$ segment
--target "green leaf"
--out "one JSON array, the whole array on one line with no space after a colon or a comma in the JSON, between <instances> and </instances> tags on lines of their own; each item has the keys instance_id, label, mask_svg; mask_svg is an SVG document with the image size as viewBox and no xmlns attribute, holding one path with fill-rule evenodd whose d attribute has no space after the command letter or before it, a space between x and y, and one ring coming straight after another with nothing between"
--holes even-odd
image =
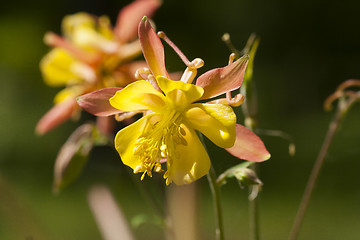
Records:
<instances>
[{"instance_id":1,"label":"green leaf","mask_svg":"<svg viewBox=\"0 0 360 240\"><path fill-rule=\"evenodd\" d=\"M73 132L65 143L60 150L58 154L57 158L55 162L53 191L57 193L74 181L80 175L82 171L84 166L87 162L89 154L94 145L93 135L93 131L94 127L92 124L83 124Z\"/></svg>"}]
</instances>

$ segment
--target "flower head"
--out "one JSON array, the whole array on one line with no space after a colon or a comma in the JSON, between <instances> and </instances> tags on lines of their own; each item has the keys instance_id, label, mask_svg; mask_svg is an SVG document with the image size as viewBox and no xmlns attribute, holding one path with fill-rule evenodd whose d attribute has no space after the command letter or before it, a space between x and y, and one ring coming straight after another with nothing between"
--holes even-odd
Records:
<instances>
[{"instance_id":1,"label":"flower head","mask_svg":"<svg viewBox=\"0 0 360 240\"><path fill-rule=\"evenodd\" d=\"M164 175L167 185L173 181L177 184L189 183L206 174L210 166L210 160L194 129L199 130L221 147L226 148L233 146L236 134L235 128L236 117L231 107L221 104L213 104L193 103L203 95L204 91L201 87L179 81L174 81L158 75L156 79L162 93L156 90L149 82L142 80L131 84L115 94L110 100L110 104L115 108L126 111L147 110L152 112L133 124L119 131L115 139L115 146L125 164L133 168L135 173L143 172L142 178L147 174L152 177L151 171L160 172L162 168L160 163L166 160L167 170Z\"/></svg>"},{"instance_id":2,"label":"flower head","mask_svg":"<svg viewBox=\"0 0 360 240\"><path fill-rule=\"evenodd\" d=\"M47 33L44 39L47 44L54 48L41 60L40 67L45 83L51 86L58 87L65 86L65 88L56 95L54 100L55 105L39 122L36 128L37 132L41 134L45 133L72 116L80 110L76 103L76 97L80 95L106 87L122 87L136 80L133 75L134 70L146 64L143 61L139 62L128 62L141 53L140 43L136 38L137 28L138 22L144 14L150 14L161 5L159 0L136 0L121 10L118 16L117 22L114 28L111 26L110 21L106 16L97 17L86 13L79 13L67 16L63 20L62 24L63 36L59 36L54 33Z\"/></svg>"},{"instance_id":3,"label":"flower head","mask_svg":"<svg viewBox=\"0 0 360 240\"><path fill-rule=\"evenodd\" d=\"M236 117L230 105L236 105L244 99L240 96L232 98L230 92L240 87L244 74L248 58L245 56L223 68L213 69L203 74L196 80L196 84L192 84L198 68L203 65L203 61L199 59L189 62L177 48L176 51L183 59L187 67L180 81L171 81L165 67L163 47L159 38L145 16L139 25L139 36L144 56L150 68L137 71L137 76L144 79L130 84L110 98L110 104L115 108L122 111L144 111L148 113L136 122L119 131L115 138L115 146L121 157L123 163L131 167L135 173L142 172L141 180L147 175L152 176L152 171L159 172L163 171L166 184L173 182L179 185L189 183L203 176L210 170L210 160L208 155L196 133L196 129L217 145L223 148L232 149L231 153L246 160L255 161L263 161L271 157L261 140L253 133L240 125L236 124ZM204 103L196 102L223 94L227 93L227 98ZM171 41L161 32L160 36L172 45ZM245 133L248 139L242 139L237 133ZM162 170L162 163L166 163L166 171ZM233 146L237 146L234 151Z\"/></svg>"}]
</instances>

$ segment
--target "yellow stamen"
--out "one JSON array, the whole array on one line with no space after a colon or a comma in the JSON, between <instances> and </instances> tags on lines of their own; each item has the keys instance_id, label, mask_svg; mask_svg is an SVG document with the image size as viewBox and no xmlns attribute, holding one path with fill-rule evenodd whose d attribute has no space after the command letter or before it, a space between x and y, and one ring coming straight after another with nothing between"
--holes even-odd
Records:
<instances>
[{"instance_id":1,"label":"yellow stamen","mask_svg":"<svg viewBox=\"0 0 360 240\"><path fill-rule=\"evenodd\" d=\"M146 172L146 171L142 174L142 175L140 179L141 179L142 182L145 176Z\"/></svg>"},{"instance_id":2,"label":"yellow stamen","mask_svg":"<svg viewBox=\"0 0 360 240\"><path fill-rule=\"evenodd\" d=\"M162 171L161 164L160 163L156 163L155 166L155 167L154 171L158 173Z\"/></svg>"},{"instance_id":3,"label":"yellow stamen","mask_svg":"<svg viewBox=\"0 0 360 240\"><path fill-rule=\"evenodd\" d=\"M140 172L141 170L141 165L137 165L134 169L133 173L134 171L134 175L135 174Z\"/></svg>"},{"instance_id":4,"label":"yellow stamen","mask_svg":"<svg viewBox=\"0 0 360 240\"><path fill-rule=\"evenodd\" d=\"M166 184L167 186L173 181L169 180L169 179L168 177L166 180Z\"/></svg>"}]
</instances>

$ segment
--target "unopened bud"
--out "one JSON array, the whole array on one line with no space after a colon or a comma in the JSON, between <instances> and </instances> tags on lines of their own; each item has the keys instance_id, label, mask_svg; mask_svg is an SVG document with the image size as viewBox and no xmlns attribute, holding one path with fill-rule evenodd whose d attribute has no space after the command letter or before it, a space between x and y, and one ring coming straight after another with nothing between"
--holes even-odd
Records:
<instances>
[{"instance_id":1,"label":"unopened bud","mask_svg":"<svg viewBox=\"0 0 360 240\"><path fill-rule=\"evenodd\" d=\"M234 175L240 183L242 187L243 186L260 185L260 186L263 185L263 184L256 174L252 169L246 168L240 168L242 169L238 169L235 173L234 171Z\"/></svg>"}]
</instances>

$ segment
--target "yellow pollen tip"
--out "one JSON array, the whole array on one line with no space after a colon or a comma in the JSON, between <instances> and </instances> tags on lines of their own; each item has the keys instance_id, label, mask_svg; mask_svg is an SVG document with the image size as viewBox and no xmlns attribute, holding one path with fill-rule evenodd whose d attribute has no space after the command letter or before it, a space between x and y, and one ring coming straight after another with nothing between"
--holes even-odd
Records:
<instances>
[{"instance_id":1,"label":"yellow pollen tip","mask_svg":"<svg viewBox=\"0 0 360 240\"><path fill-rule=\"evenodd\" d=\"M145 176L146 172L146 171L142 174L142 175L140 179L141 179L142 182Z\"/></svg>"},{"instance_id":2,"label":"yellow pollen tip","mask_svg":"<svg viewBox=\"0 0 360 240\"><path fill-rule=\"evenodd\" d=\"M146 172L150 178L151 176L152 178L152 174L151 169L147 169ZM144 171L144 173L145 173L145 172Z\"/></svg>"},{"instance_id":3,"label":"yellow pollen tip","mask_svg":"<svg viewBox=\"0 0 360 240\"><path fill-rule=\"evenodd\" d=\"M164 179L167 179L169 174L168 171L166 171L163 176Z\"/></svg>"},{"instance_id":4,"label":"yellow pollen tip","mask_svg":"<svg viewBox=\"0 0 360 240\"><path fill-rule=\"evenodd\" d=\"M166 184L167 186L171 183L171 179L170 181L168 177L166 180Z\"/></svg>"},{"instance_id":5,"label":"yellow pollen tip","mask_svg":"<svg viewBox=\"0 0 360 240\"><path fill-rule=\"evenodd\" d=\"M154 171L158 173L161 172L162 168L161 170L161 166L162 165L159 164L155 165L155 167Z\"/></svg>"},{"instance_id":6,"label":"yellow pollen tip","mask_svg":"<svg viewBox=\"0 0 360 240\"><path fill-rule=\"evenodd\" d=\"M138 165L134 168L134 171L133 169L134 174L139 173L141 169L141 167L142 166Z\"/></svg>"}]
</instances>

